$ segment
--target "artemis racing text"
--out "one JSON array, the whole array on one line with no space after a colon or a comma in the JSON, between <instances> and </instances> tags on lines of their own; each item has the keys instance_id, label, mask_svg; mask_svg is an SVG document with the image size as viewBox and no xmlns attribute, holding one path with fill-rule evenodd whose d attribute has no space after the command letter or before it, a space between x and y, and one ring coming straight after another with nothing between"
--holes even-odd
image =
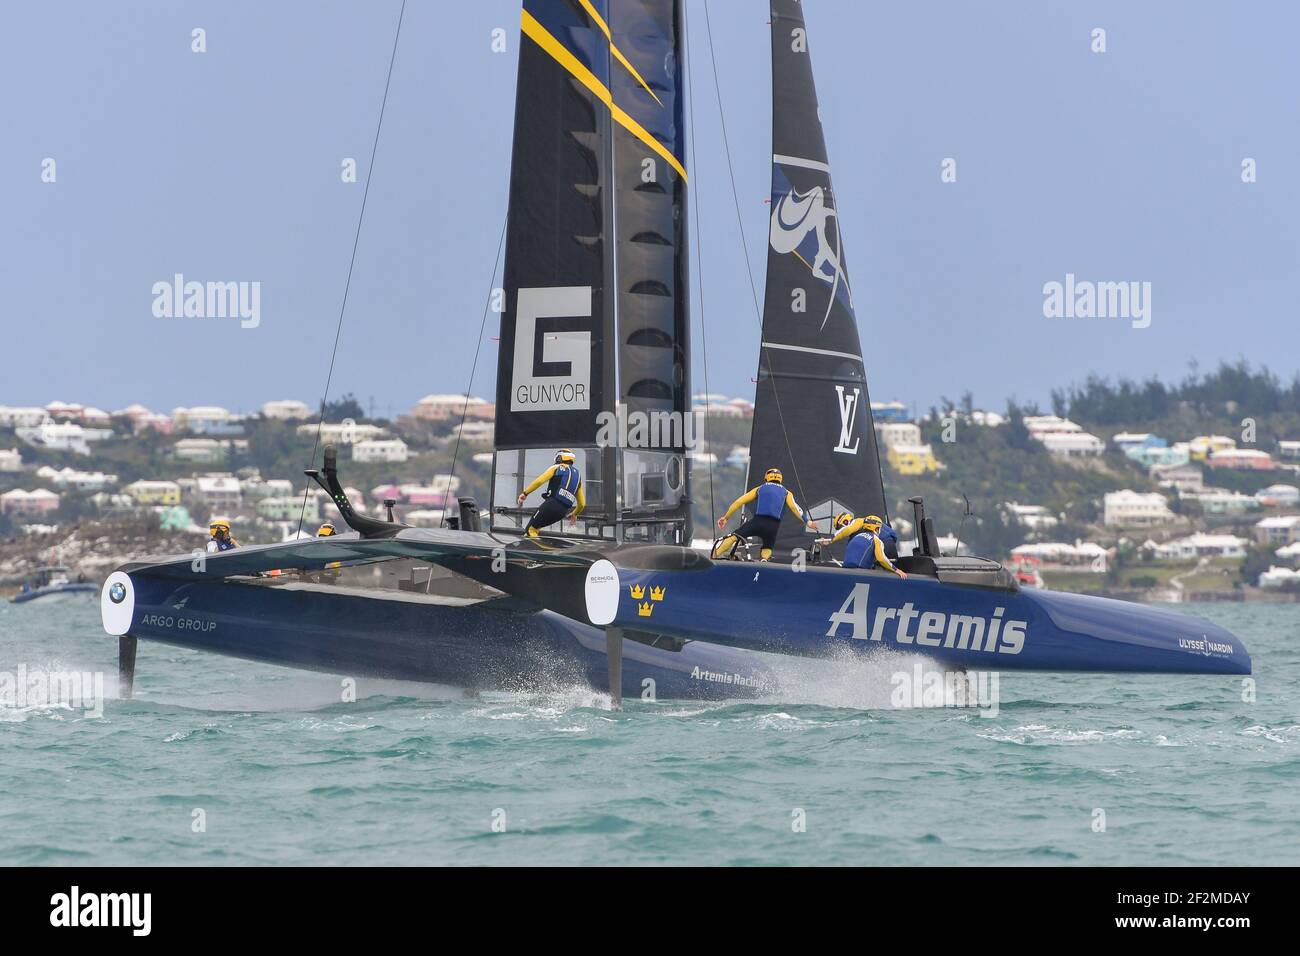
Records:
<instances>
[{"instance_id":1,"label":"artemis racing text","mask_svg":"<svg viewBox=\"0 0 1300 956\"><path fill-rule=\"evenodd\" d=\"M899 607L877 607L873 618L869 613L869 584L857 583L838 611L830 616L827 637L841 637L840 628L846 625L852 628L847 637L857 640L883 641L887 628L894 644L949 648L1015 655L1023 650L1028 622L1023 620L1003 620L1004 608L996 608L992 618L935 611L918 611L910 601Z\"/></svg>"}]
</instances>

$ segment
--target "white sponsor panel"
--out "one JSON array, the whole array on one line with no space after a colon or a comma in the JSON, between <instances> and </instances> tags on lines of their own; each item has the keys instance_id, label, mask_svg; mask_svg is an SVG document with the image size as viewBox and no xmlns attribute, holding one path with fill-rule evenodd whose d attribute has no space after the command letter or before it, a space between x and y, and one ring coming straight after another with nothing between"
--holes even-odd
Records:
<instances>
[{"instance_id":1,"label":"white sponsor panel","mask_svg":"<svg viewBox=\"0 0 1300 956\"><path fill-rule=\"evenodd\" d=\"M545 332L540 341L541 356L537 356L538 342L537 326L539 318L590 318L592 314L592 287L522 288L518 290L515 314L515 332L512 374L511 412L586 410L590 408L592 330L588 329ZM561 368L556 375L534 374L539 358L542 363L553 364Z\"/></svg>"},{"instance_id":2,"label":"white sponsor panel","mask_svg":"<svg viewBox=\"0 0 1300 956\"><path fill-rule=\"evenodd\" d=\"M602 559L595 562L588 570L585 581L585 601L588 618L593 625L604 626L613 622L617 613L620 596L619 578L617 569L610 561Z\"/></svg>"}]
</instances>

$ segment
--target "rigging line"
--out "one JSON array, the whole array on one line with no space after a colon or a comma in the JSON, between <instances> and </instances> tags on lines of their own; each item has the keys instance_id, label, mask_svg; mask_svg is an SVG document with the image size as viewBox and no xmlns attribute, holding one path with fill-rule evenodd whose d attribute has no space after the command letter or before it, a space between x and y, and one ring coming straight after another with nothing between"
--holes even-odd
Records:
<instances>
[{"instance_id":1,"label":"rigging line","mask_svg":"<svg viewBox=\"0 0 1300 956\"><path fill-rule=\"evenodd\" d=\"M320 405L320 411L310 464L315 465L315 456L319 448L324 419L325 408L332 380L359 242L380 136L406 4L406 0L402 0L393 43L369 164L359 212L349 264L325 386ZM301 535L311 483L309 478L305 485L301 512L296 537Z\"/></svg>"},{"instance_id":2,"label":"rigging line","mask_svg":"<svg viewBox=\"0 0 1300 956\"><path fill-rule=\"evenodd\" d=\"M707 327L705 317L704 279L702 230L700 224L700 206L697 198L693 204L695 221L697 278L700 319L700 332L704 369L704 433L709 436L709 368L707 346ZM688 110L690 129L690 148L694 185L698 186L699 171L695 139L693 67L691 48L685 43L687 53L686 71L688 91ZM714 463L716 456L711 446L707 446L710 457L707 461L710 508L710 535L715 534L716 510L714 479ZM686 7L683 3L684 32L688 33Z\"/></svg>"},{"instance_id":3,"label":"rigging line","mask_svg":"<svg viewBox=\"0 0 1300 956\"><path fill-rule=\"evenodd\" d=\"M455 475L455 469L474 380L483 342L487 319L496 288L495 281L500 261L509 219L508 209L503 221L498 246L493 262L493 269L490 277L488 294L485 300L478 339L465 396L460 423L458 429L448 476L449 477L447 494L451 494L451 485ZM444 497L444 511L441 525L445 527L446 518L445 495Z\"/></svg>"},{"instance_id":4,"label":"rigging line","mask_svg":"<svg viewBox=\"0 0 1300 956\"><path fill-rule=\"evenodd\" d=\"M725 121L725 113L722 103L716 60L707 1L703 5L706 27L706 32L709 49L723 141L740 238L748 276L755 313L759 326L761 343L762 325L762 310L759 304L744 229ZM795 489L799 499L803 497L797 464L789 438L778 389L773 375L769 351L764 345L760 344L760 363L759 376L761 380L762 366L766 362L783 441L786 447L795 481ZM751 435L751 455L753 443Z\"/></svg>"}]
</instances>

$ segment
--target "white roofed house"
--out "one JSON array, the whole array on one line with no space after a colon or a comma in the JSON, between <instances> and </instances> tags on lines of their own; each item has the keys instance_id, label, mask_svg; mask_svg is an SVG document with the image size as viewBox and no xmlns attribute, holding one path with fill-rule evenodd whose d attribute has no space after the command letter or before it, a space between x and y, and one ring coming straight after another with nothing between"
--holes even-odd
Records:
<instances>
[{"instance_id":1,"label":"white roofed house","mask_svg":"<svg viewBox=\"0 0 1300 956\"><path fill-rule=\"evenodd\" d=\"M692 396L692 410L701 416L738 419L752 417L754 408L753 403L745 398L731 398L715 393L705 393Z\"/></svg>"},{"instance_id":2,"label":"white roofed house","mask_svg":"<svg viewBox=\"0 0 1300 956\"><path fill-rule=\"evenodd\" d=\"M1282 439L1277 442L1278 447L1277 452L1279 459L1295 462L1300 461L1300 440L1294 440Z\"/></svg>"},{"instance_id":3,"label":"white roofed house","mask_svg":"<svg viewBox=\"0 0 1300 956\"><path fill-rule=\"evenodd\" d=\"M306 522L315 522L321 520L320 498L315 495L307 495L304 512L304 496L275 496L263 498L257 501L256 510L258 517L270 521L298 521L300 517Z\"/></svg>"},{"instance_id":4,"label":"white roofed house","mask_svg":"<svg viewBox=\"0 0 1300 956\"><path fill-rule=\"evenodd\" d=\"M1255 523L1255 538L1262 544L1274 546L1285 546L1300 540L1300 515L1282 515L1266 517Z\"/></svg>"},{"instance_id":5,"label":"white roofed house","mask_svg":"<svg viewBox=\"0 0 1300 956\"><path fill-rule=\"evenodd\" d=\"M1204 512L1211 514L1238 514L1259 508L1259 502L1254 496L1218 488L1206 488L1202 493L1184 493L1183 498L1198 502Z\"/></svg>"},{"instance_id":6,"label":"white roofed house","mask_svg":"<svg viewBox=\"0 0 1300 956\"><path fill-rule=\"evenodd\" d=\"M1038 416L1025 416L1023 421L1032 438L1041 442L1049 453L1059 458L1083 458L1100 456L1107 446L1103 439L1085 432L1080 425L1069 420L1052 415Z\"/></svg>"},{"instance_id":7,"label":"white roofed house","mask_svg":"<svg viewBox=\"0 0 1300 956\"><path fill-rule=\"evenodd\" d=\"M194 494L196 499L214 512L232 511L238 509L242 503L242 493L238 479L231 475L205 475L196 477Z\"/></svg>"},{"instance_id":8,"label":"white roofed house","mask_svg":"<svg viewBox=\"0 0 1300 956\"><path fill-rule=\"evenodd\" d=\"M1074 433L1083 431L1082 426L1067 419L1052 415L1041 415L1039 416L1024 416L1023 422L1032 437L1039 439L1046 434Z\"/></svg>"},{"instance_id":9,"label":"white roofed house","mask_svg":"<svg viewBox=\"0 0 1300 956\"><path fill-rule=\"evenodd\" d=\"M45 515L57 509L61 500L59 495L46 489L37 489L30 492L22 489L15 489L0 495L0 514L20 516L38 516Z\"/></svg>"},{"instance_id":10,"label":"white roofed house","mask_svg":"<svg viewBox=\"0 0 1300 956\"><path fill-rule=\"evenodd\" d=\"M410 416L418 420L433 422L453 420L459 421L461 418L491 421L495 416L495 405L479 397L462 394L433 394L425 396L412 408Z\"/></svg>"},{"instance_id":11,"label":"white roofed house","mask_svg":"<svg viewBox=\"0 0 1300 956\"><path fill-rule=\"evenodd\" d=\"M1274 484L1256 492L1255 496L1261 506L1272 507L1295 507L1300 506L1300 487L1287 484Z\"/></svg>"},{"instance_id":12,"label":"white roofed house","mask_svg":"<svg viewBox=\"0 0 1300 956\"><path fill-rule=\"evenodd\" d=\"M1141 527L1155 525L1173 521L1176 517L1169 508L1166 497L1158 493L1139 493L1126 488L1120 491L1106 493L1103 498L1103 522L1106 526L1119 527Z\"/></svg>"},{"instance_id":13,"label":"white roofed house","mask_svg":"<svg viewBox=\"0 0 1300 956\"><path fill-rule=\"evenodd\" d=\"M32 446L58 451L69 451L87 456L90 452L88 442L92 437L82 425L68 422L60 423L48 419L37 426L18 426L15 430L18 437Z\"/></svg>"},{"instance_id":14,"label":"white roofed house","mask_svg":"<svg viewBox=\"0 0 1300 956\"><path fill-rule=\"evenodd\" d=\"M1104 574L1108 566L1109 551L1096 543L1079 540L1072 544L1063 542L1025 543L1011 550L1011 559L1019 561L1030 559L1046 566L1055 566L1059 568L1078 568Z\"/></svg>"},{"instance_id":15,"label":"white roofed house","mask_svg":"<svg viewBox=\"0 0 1300 956\"><path fill-rule=\"evenodd\" d=\"M1123 432L1112 435L1110 442L1122 451L1126 452L1134 448L1160 448L1167 447L1167 442L1155 435L1148 433L1132 433Z\"/></svg>"},{"instance_id":16,"label":"white roofed house","mask_svg":"<svg viewBox=\"0 0 1300 956\"><path fill-rule=\"evenodd\" d=\"M175 481L161 480L139 480L124 487L123 491L134 499L139 505L174 506L181 503L181 485Z\"/></svg>"},{"instance_id":17,"label":"white roofed house","mask_svg":"<svg viewBox=\"0 0 1300 956\"><path fill-rule=\"evenodd\" d=\"M292 496L295 490L292 482L287 479L263 479L258 477L242 480L240 484L242 493L246 499L257 499L278 496Z\"/></svg>"},{"instance_id":18,"label":"white roofed house","mask_svg":"<svg viewBox=\"0 0 1300 956\"><path fill-rule=\"evenodd\" d=\"M0 427L6 427L13 428L38 426L49 417L45 409L40 407L26 407L0 406Z\"/></svg>"},{"instance_id":19,"label":"white roofed house","mask_svg":"<svg viewBox=\"0 0 1300 956\"><path fill-rule=\"evenodd\" d=\"M50 481L57 486L84 492L98 492L118 482L118 475L99 472L88 472L66 467L62 469L55 469L50 466L45 466L37 470L37 475Z\"/></svg>"},{"instance_id":20,"label":"white roofed house","mask_svg":"<svg viewBox=\"0 0 1300 956\"><path fill-rule=\"evenodd\" d=\"M1056 526L1059 522L1058 517L1050 512L1047 507L1040 505L1024 505L1014 502L1007 502L1004 507L1009 515L1025 527L1035 530L1046 529Z\"/></svg>"},{"instance_id":21,"label":"white roofed house","mask_svg":"<svg viewBox=\"0 0 1300 956\"><path fill-rule=\"evenodd\" d=\"M320 442L328 444L345 444L350 445L356 442L374 439L383 435L385 431L381 426L358 423L350 419L345 419L339 423L303 424L297 427L298 434L314 438L319 428Z\"/></svg>"},{"instance_id":22,"label":"white roofed house","mask_svg":"<svg viewBox=\"0 0 1300 956\"><path fill-rule=\"evenodd\" d=\"M373 439L356 442L352 445L352 456L355 461L362 462L373 462L377 461L401 463L407 461L409 457L409 449L406 443L398 437L389 439Z\"/></svg>"},{"instance_id":23,"label":"white roofed house","mask_svg":"<svg viewBox=\"0 0 1300 956\"><path fill-rule=\"evenodd\" d=\"M1160 487L1171 488L1181 493L1186 492L1198 493L1204 490L1204 474L1200 467L1189 462L1181 464L1154 465L1149 468L1149 475Z\"/></svg>"},{"instance_id":24,"label":"white roofed house","mask_svg":"<svg viewBox=\"0 0 1300 956\"><path fill-rule=\"evenodd\" d=\"M493 422L487 421L466 421L452 428L452 435L459 437L462 442L473 444L491 444L495 438L495 427Z\"/></svg>"},{"instance_id":25,"label":"white roofed house","mask_svg":"<svg viewBox=\"0 0 1300 956\"><path fill-rule=\"evenodd\" d=\"M268 401L261 406L261 413L266 419L281 420L301 420L311 418L313 414L312 409L304 402L288 399Z\"/></svg>"},{"instance_id":26,"label":"white roofed house","mask_svg":"<svg viewBox=\"0 0 1300 956\"><path fill-rule=\"evenodd\" d=\"M240 419L221 406L196 406L189 408L174 408L171 417L174 429L199 435L224 436L243 434Z\"/></svg>"},{"instance_id":27,"label":"white roofed house","mask_svg":"<svg viewBox=\"0 0 1300 956\"><path fill-rule=\"evenodd\" d=\"M1083 458L1100 456L1105 451L1105 442L1100 438L1085 432L1051 432L1037 436L1049 453L1057 457L1066 458Z\"/></svg>"},{"instance_id":28,"label":"white roofed house","mask_svg":"<svg viewBox=\"0 0 1300 956\"><path fill-rule=\"evenodd\" d=\"M172 448L172 454L178 460L196 463L217 463L225 461L230 451L230 443L211 438L188 438L177 441Z\"/></svg>"},{"instance_id":29,"label":"white roofed house","mask_svg":"<svg viewBox=\"0 0 1300 956\"><path fill-rule=\"evenodd\" d=\"M1256 449L1233 448L1210 452L1205 461L1210 468L1222 468L1242 470L1273 470L1277 466L1269 453Z\"/></svg>"},{"instance_id":30,"label":"white roofed house","mask_svg":"<svg viewBox=\"0 0 1300 956\"><path fill-rule=\"evenodd\" d=\"M1211 534L1198 532L1191 535L1160 544L1149 542L1143 547L1159 560L1191 560L1206 557L1237 559L1245 557L1249 539L1229 534Z\"/></svg>"},{"instance_id":31,"label":"white roofed house","mask_svg":"<svg viewBox=\"0 0 1300 956\"><path fill-rule=\"evenodd\" d=\"M879 443L886 448L891 448L897 446L916 446L922 444L922 434L918 424L907 422L893 422L888 421L875 424Z\"/></svg>"},{"instance_id":32,"label":"white roofed house","mask_svg":"<svg viewBox=\"0 0 1300 956\"><path fill-rule=\"evenodd\" d=\"M1258 586L1262 588L1300 588L1300 569L1292 569L1284 567L1270 566L1266 572L1262 572L1258 579Z\"/></svg>"},{"instance_id":33,"label":"white roofed house","mask_svg":"<svg viewBox=\"0 0 1300 956\"><path fill-rule=\"evenodd\" d=\"M0 449L0 472L18 472L22 470L23 462L21 452L15 448L10 449Z\"/></svg>"}]
</instances>

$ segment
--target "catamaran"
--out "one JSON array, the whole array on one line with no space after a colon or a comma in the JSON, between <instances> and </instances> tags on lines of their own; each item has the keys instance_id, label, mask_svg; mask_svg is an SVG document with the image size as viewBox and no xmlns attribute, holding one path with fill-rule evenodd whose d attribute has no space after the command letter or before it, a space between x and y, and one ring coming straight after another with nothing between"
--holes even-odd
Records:
<instances>
[{"instance_id":1,"label":"catamaran","mask_svg":"<svg viewBox=\"0 0 1300 956\"><path fill-rule=\"evenodd\" d=\"M691 413L683 0L524 0L506 238L491 501L485 513L469 498L444 528L424 529L356 513L343 490L333 447L310 475L328 492L350 532L327 538L147 560L123 566L106 580L100 601L105 629L118 637L123 693L130 694L140 638L311 670L489 688L574 679L621 697L749 697L774 687L776 677L759 652L814 656L893 649L924 654L954 668L1249 674L1250 655L1230 631L1197 617L1108 599L1018 587L1016 576L991 559L942 555L923 501L911 498L917 548L898 562L908 577L811 561L813 536L803 523L785 518L773 562L716 561L691 547L691 471L684 429L608 429L610 421L684 422ZM798 0L771 0L772 129L771 206L749 485L777 466L824 535L840 510L889 517L850 282L814 84L806 26ZM533 539L517 496L562 448L572 449L585 478L586 506L576 524Z\"/></svg>"}]
</instances>

